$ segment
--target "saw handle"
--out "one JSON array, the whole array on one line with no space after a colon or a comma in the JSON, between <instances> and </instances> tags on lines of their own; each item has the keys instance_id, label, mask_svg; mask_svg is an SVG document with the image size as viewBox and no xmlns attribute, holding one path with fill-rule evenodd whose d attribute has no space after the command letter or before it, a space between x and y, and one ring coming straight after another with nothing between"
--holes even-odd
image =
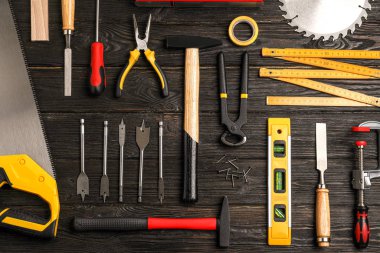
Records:
<instances>
[{"instance_id":1,"label":"saw handle","mask_svg":"<svg viewBox=\"0 0 380 253\"><path fill-rule=\"evenodd\" d=\"M44 238L55 238L57 231L60 207L57 186L55 179L30 158L28 155L13 155L11 156L0 156L0 188L6 184L7 184L14 189L39 196L42 199L49 205L50 213L50 218L46 220L46 219L21 211L8 208L0 209L0 227L1 227L31 235Z\"/></svg>"},{"instance_id":2,"label":"saw handle","mask_svg":"<svg viewBox=\"0 0 380 253\"><path fill-rule=\"evenodd\" d=\"M317 242L319 247L329 247L330 245L330 215L329 194L329 190L325 188L317 188L316 191L316 224Z\"/></svg>"},{"instance_id":3,"label":"saw handle","mask_svg":"<svg viewBox=\"0 0 380 253\"><path fill-rule=\"evenodd\" d=\"M355 246L359 249L363 249L367 247L369 242L370 232L370 230L368 218L368 207L366 206L356 206L354 212L354 235L353 237Z\"/></svg>"}]
</instances>

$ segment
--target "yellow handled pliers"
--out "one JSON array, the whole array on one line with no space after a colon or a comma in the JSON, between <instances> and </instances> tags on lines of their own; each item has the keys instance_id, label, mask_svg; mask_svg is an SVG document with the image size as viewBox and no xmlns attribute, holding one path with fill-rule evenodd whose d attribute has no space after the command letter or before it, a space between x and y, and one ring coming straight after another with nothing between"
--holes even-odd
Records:
<instances>
[{"instance_id":1,"label":"yellow handled pliers","mask_svg":"<svg viewBox=\"0 0 380 253\"><path fill-rule=\"evenodd\" d=\"M155 56L155 52L148 48L148 44L150 28L151 20L151 15L149 15L149 19L146 28L145 35L145 39L140 39L138 28L138 26L135 15L133 14L135 36L137 47L134 51L130 51L130 55L129 62L123 69L118 79L116 90L116 97L121 97L122 92L124 85L125 80L128 74L134 65L138 60L140 55L140 51L144 51L145 56L154 69L158 76L160 80L162 89L162 96L167 97L169 93L166 76L161 68L157 62Z\"/></svg>"}]
</instances>

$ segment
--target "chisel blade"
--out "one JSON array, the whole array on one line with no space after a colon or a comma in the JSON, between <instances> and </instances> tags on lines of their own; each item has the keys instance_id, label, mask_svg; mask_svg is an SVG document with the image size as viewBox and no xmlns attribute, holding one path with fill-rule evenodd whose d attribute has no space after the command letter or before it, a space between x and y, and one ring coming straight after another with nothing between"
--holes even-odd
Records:
<instances>
[{"instance_id":1,"label":"chisel blade","mask_svg":"<svg viewBox=\"0 0 380 253\"><path fill-rule=\"evenodd\" d=\"M72 52L71 48L66 48L64 51L64 95L67 96L71 96L72 84Z\"/></svg>"},{"instance_id":2,"label":"chisel blade","mask_svg":"<svg viewBox=\"0 0 380 253\"><path fill-rule=\"evenodd\" d=\"M324 172L327 168L327 149L326 124L324 123L317 123L316 126L316 146L317 164L317 168L320 172Z\"/></svg>"}]
</instances>

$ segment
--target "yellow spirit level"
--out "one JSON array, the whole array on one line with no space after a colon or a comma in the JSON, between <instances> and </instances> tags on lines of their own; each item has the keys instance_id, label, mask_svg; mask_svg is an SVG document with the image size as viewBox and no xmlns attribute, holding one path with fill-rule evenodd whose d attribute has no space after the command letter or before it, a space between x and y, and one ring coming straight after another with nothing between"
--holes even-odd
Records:
<instances>
[{"instance_id":1,"label":"yellow spirit level","mask_svg":"<svg viewBox=\"0 0 380 253\"><path fill-rule=\"evenodd\" d=\"M268 121L268 245L291 245L291 143L290 120L289 118L269 118Z\"/></svg>"}]
</instances>

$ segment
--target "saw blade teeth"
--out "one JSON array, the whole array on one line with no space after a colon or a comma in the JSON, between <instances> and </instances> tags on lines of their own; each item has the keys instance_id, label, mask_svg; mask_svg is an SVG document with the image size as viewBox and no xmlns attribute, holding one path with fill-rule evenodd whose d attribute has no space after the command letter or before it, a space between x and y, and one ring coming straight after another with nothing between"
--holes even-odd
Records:
<instances>
[{"instance_id":1,"label":"saw blade teeth","mask_svg":"<svg viewBox=\"0 0 380 253\"><path fill-rule=\"evenodd\" d=\"M369 1L367 0L366 0L363 6L361 7L365 9L371 10L372 7Z\"/></svg>"},{"instance_id":2,"label":"saw blade teeth","mask_svg":"<svg viewBox=\"0 0 380 253\"><path fill-rule=\"evenodd\" d=\"M286 7L285 9L284 5L280 6L279 5L279 9L285 12L286 12ZM283 16L284 16L284 15L283 14Z\"/></svg>"}]
</instances>

